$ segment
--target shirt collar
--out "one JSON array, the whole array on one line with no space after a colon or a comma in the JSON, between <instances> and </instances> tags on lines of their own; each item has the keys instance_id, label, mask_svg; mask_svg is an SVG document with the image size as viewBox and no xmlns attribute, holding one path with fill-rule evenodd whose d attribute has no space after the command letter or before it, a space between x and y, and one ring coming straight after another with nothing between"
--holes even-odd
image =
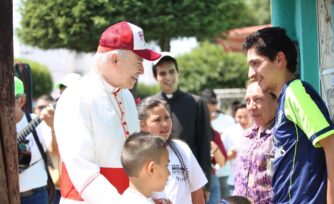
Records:
<instances>
[{"instance_id":1,"label":"shirt collar","mask_svg":"<svg viewBox=\"0 0 334 204\"><path fill-rule=\"evenodd\" d=\"M182 94L182 93L178 88L174 93L170 94L167 94L163 92L161 92L162 97L166 100L171 100L175 98L176 98Z\"/></svg>"},{"instance_id":2,"label":"shirt collar","mask_svg":"<svg viewBox=\"0 0 334 204\"><path fill-rule=\"evenodd\" d=\"M266 128L260 133L260 137L268 136L272 134L274 125L274 120L272 120ZM259 126L257 125L255 125L250 129L245 134L246 137L251 138L256 137L259 130Z\"/></svg>"},{"instance_id":3,"label":"shirt collar","mask_svg":"<svg viewBox=\"0 0 334 204\"><path fill-rule=\"evenodd\" d=\"M97 73L101 81L101 83L103 87L103 88L107 93L111 93L117 95L121 89L122 88L115 87L110 84L109 83L105 81L103 77Z\"/></svg>"}]
</instances>

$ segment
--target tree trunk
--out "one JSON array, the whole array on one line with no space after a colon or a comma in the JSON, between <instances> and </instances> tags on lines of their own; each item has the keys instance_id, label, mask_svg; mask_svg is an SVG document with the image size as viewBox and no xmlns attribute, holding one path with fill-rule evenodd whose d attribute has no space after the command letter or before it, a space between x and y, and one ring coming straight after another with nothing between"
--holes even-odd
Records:
<instances>
[{"instance_id":1,"label":"tree trunk","mask_svg":"<svg viewBox=\"0 0 334 204\"><path fill-rule=\"evenodd\" d=\"M160 42L158 42L161 49L161 51L168 51L169 53L170 49L170 43L171 39L169 38L164 38L160 40L158 41Z\"/></svg>"},{"instance_id":2,"label":"tree trunk","mask_svg":"<svg viewBox=\"0 0 334 204\"><path fill-rule=\"evenodd\" d=\"M0 204L19 204L18 166L16 136L14 114L14 97L13 62L13 9L12 0L0 0L0 74Z\"/></svg>"}]
</instances>

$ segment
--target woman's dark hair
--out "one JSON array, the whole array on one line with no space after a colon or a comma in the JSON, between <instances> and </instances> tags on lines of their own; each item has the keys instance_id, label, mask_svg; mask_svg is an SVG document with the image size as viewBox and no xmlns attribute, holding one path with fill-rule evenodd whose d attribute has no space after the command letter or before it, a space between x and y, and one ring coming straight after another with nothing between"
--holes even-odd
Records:
<instances>
[{"instance_id":1,"label":"woman's dark hair","mask_svg":"<svg viewBox=\"0 0 334 204\"><path fill-rule=\"evenodd\" d=\"M169 109L164 101L161 100L153 97L149 97L149 98L143 100L141 104L139 104L137 108L138 112L138 117L140 121L141 122L145 121L148 117L150 115L148 115L150 110L161 105L162 106L169 112L170 112ZM176 146L174 141L172 139L172 135L170 135L170 136L167 140L168 145L170 146L172 150L176 155L181 164L181 168L184 178L188 179L187 170L183 159L179 151Z\"/></svg>"},{"instance_id":2,"label":"woman's dark hair","mask_svg":"<svg viewBox=\"0 0 334 204\"><path fill-rule=\"evenodd\" d=\"M204 89L201 93L201 95L200 95L203 101L209 104L217 104L217 98L216 93L211 89L208 88Z\"/></svg>"},{"instance_id":3,"label":"woman's dark hair","mask_svg":"<svg viewBox=\"0 0 334 204\"><path fill-rule=\"evenodd\" d=\"M239 104L240 104L242 103L238 100L234 100L231 104L231 109L232 117L235 118L236 109Z\"/></svg>"}]
</instances>

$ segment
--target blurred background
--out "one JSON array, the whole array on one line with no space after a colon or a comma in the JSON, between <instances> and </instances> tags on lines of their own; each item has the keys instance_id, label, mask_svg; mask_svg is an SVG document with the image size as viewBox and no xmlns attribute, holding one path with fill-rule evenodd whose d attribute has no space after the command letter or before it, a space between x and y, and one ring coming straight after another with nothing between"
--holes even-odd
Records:
<instances>
[{"instance_id":1,"label":"blurred background","mask_svg":"<svg viewBox=\"0 0 334 204\"><path fill-rule=\"evenodd\" d=\"M220 99L221 108L226 110L231 102L236 99L242 100L244 93L244 87L247 76L247 68L244 54L241 49L241 44L246 36L262 27L270 26L271 19L270 0L229 0L191 1L187 0L173 1L154 0L150 1L122 0L83 0L79 1L57 0L47 0L43 1L35 0L13 0L14 16L14 56L16 62L28 63L32 69L33 85L33 100L43 94L51 94L56 98L59 92L54 84L60 81L67 73L74 72L83 75L91 70L94 55L100 35L104 29L110 25L122 20L127 20L143 28L146 40L151 48L158 51L171 51L178 59L180 70L180 89L198 94L205 88L214 89ZM144 97L157 93L159 89L153 76L151 62L144 61L145 74L140 77L135 92L136 97Z\"/></svg>"}]
</instances>

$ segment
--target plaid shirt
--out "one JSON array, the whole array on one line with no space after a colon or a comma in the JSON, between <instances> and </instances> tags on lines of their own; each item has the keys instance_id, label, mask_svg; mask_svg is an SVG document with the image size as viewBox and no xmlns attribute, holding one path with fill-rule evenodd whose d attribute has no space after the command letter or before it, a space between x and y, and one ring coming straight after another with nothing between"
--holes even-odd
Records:
<instances>
[{"instance_id":1,"label":"plaid shirt","mask_svg":"<svg viewBox=\"0 0 334 204\"><path fill-rule=\"evenodd\" d=\"M238 195L247 197L251 199L255 203L259 204L263 203L264 204L273 203L272 178L271 166L272 162L271 161L274 157L273 134L273 124L271 124L269 128L259 134L261 136L258 137L259 126L255 126L251 129L245 133L245 136L240 146L237 156L234 177L235 175L235 186L234 195Z\"/></svg>"}]
</instances>

